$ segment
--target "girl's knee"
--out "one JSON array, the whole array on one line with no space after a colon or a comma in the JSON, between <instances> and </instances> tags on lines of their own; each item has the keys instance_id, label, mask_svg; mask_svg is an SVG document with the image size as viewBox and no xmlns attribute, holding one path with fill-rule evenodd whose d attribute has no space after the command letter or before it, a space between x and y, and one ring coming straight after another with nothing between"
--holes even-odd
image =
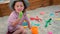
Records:
<instances>
[{"instance_id":1,"label":"girl's knee","mask_svg":"<svg viewBox=\"0 0 60 34\"><path fill-rule=\"evenodd\" d=\"M24 27L22 26L21 26L17 28L19 29L17 30L24 31Z\"/></svg>"},{"instance_id":2,"label":"girl's knee","mask_svg":"<svg viewBox=\"0 0 60 34\"><path fill-rule=\"evenodd\" d=\"M25 28L23 26L19 26L18 29L21 30Z\"/></svg>"},{"instance_id":3,"label":"girl's knee","mask_svg":"<svg viewBox=\"0 0 60 34\"><path fill-rule=\"evenodd\" d=\"M22 32L25 34L27 34L27 31L25 30Z\"/></svg>"}]
</instances>

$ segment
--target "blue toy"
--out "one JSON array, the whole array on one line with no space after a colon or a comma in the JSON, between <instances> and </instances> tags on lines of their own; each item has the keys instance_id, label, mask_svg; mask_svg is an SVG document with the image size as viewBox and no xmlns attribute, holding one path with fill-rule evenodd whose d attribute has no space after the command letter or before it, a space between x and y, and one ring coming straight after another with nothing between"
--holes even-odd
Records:
<instances>
[{"instance_id":1,"label":"blue toy","mask_svg":"<svg viewBox=\"0 0 60 34\"><path fill-rule=\"evenodd\" d=\"M50 13L50 17L51 15L53 18L54 14L55 13Z\"/></svg>"},{"instance_id":2,"label":"blue toy","mask_svg":"<svg viewBox=\"0 0 60 34\"><path fill-rule=\"evenodd\" d=\"M35 24L35 26L40 26L40 24Z\"/></svg>"},{"instance_id":3,"label":"blue toy","mask_svg":"<svg viewBox=\"0 0 60 34\"><path fill-rule=\"evenodd\" d=\"M40 26L40 24L38 22L37 24L34 22L32 22L31 25L34 26Z\"/></svg>"},{"instance_id":4,"label":"blue toy","mask_svg":"<svg viewBox=\"0 0 60 34\"><path fill-rule=\"evenodd\" d=\"M28 23L27 22L23 22L22 25L23 26L28 26Z\"/></svg>"},{"instance_id":5,"label":"blue toy","mask_svg":"<svg viewBox=\"0 0 60 34\"><path fill-rule=\"evenodd\" d=\"M23 21L22 26L28 26L28 24L24 19L24 23Z\"/></svg>"},{"instance_id":6,"label":"blue toy","mask_svg":"<svg viewBox=\"0 0 60 34\"><path fill-rule=\"evenodd\" d=\"M31 25L34 26L35 22L34 23L32 20Z\"/></svg>"}]
</instances>

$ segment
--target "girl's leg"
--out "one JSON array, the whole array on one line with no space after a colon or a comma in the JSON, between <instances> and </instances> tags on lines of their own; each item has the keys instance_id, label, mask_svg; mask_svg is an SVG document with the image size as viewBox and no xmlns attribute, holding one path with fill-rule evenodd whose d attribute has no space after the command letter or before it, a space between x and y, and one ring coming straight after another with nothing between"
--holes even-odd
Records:
<instances>
[{"instance_id":1,"label":"girl's leg","mask_svg":"<svg viewBox=\"0 0 60 34\"><path fill-rule=\"evenodd\" d=\"M19 34L24 32L24 28L21 26L19 26L15 32L12 34Z\"/></svg>"},{"instance_id":2,"label":"girl's leg","mask_svg":"<svg viewBox=\"0 0 60 34\"><path fill-rule=\"evenodd\" d=\"M21 33L23 34L27 34L27 31L25 30Z\"/></svg>"},{"instance_id":3,"label":"girl's leg","mask_svg":"<svg viewBox=\"0 0 60 34\"><path fill-rule=\"evenodd\" d=\"M17 34L21 33L21 30L17 30L12 34Z\"/></svg>"}]
</instances>

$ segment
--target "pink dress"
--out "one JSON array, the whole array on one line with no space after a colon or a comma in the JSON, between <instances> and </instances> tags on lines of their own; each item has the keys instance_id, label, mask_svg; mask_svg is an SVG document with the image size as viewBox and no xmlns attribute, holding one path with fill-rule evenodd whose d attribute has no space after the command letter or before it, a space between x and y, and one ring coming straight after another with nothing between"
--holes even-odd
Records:
<instances>
[{"instance_id":1,"label":"pink dress","mask_svg":"<svg viewBox=\"0 0 60 34\"><path fill-rule=\"evenodd\" d=\"M16 30L20 25L20 23L18 24L14 27L11 25L13 21L14 22L18 17L18 12L17 14L14 10L10 15L8 19L8 31L12 32ZM21 19L23 20L20 20L22 23L25 18L28 22L28 19L26 15L26 11L23 16L25 17Z\"/></svg>"}]
</instances>

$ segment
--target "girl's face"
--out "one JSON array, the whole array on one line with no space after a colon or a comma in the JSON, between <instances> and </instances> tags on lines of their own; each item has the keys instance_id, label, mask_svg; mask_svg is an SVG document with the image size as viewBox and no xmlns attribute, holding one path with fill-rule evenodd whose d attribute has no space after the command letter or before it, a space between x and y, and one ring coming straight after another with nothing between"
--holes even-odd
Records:
<instances>
[{"instance_id":1,"label":"girl's face","mask_svg":"<svg viewBox=\"0 0 60 34\"><path fill-rule=\"evenodd\" d=\"M23 2L16 2L14 7L17 13L18 11L18 14L21 10L22 12L24 8Z\"/></svg>"}]
</instances>

